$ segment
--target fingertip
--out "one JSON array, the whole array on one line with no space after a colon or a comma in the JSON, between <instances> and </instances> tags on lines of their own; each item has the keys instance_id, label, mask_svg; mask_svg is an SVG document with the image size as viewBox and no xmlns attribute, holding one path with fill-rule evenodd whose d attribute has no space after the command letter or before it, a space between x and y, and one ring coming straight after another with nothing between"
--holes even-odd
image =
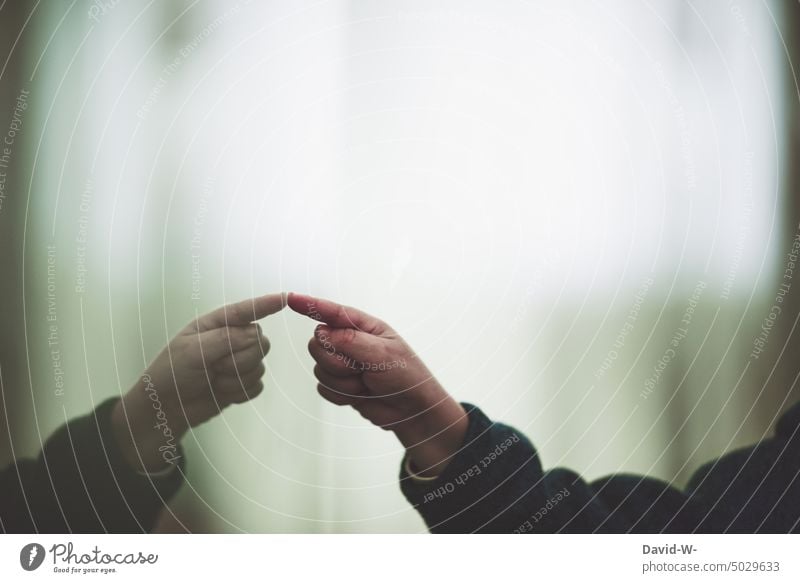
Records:
<instances>
[{"instance_id":1,"label":"fingertip","mask_svg":"<svg viewBox=\"0 0 800 583\"><path fill-rule=\"evenodd\" d=\"M323 324L318 324L315 328L313 335L314 339L320 344L324 344L329 343L332 335L333 329L328 326Z\"/></svg>"},{"instance_id":2,"label":"fingertip","mask_svg":"<svg viewBox=\"0 0 800 583\"><path fill-rule=\"evenodd\" d=\"M286 295L286 301L289 308L298 313L305 315L309 315L307 308L309 304L313 304L314 298L306 295L295 292L288 292Z\"/></svg>"},{"instance_id":3,"label":"fingertip","mask_svg":"<svg viewBox=\"0 0 800 583\"><path fill-rule=\"evenodd\" d=\"M286 307L287 303L287 296L286 292L265 294L253 300L255 316L255 319L260 319L266 316L274 314Z\"/></svg>"}]
</instances>

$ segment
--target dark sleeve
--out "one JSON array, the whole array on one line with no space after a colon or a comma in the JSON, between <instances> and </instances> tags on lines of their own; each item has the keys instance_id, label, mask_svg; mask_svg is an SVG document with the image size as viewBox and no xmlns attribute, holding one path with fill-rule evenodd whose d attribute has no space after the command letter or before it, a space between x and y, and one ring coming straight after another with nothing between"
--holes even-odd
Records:
<instances>
[{"instance_id":1,"label":"dark sleeve","mask_svg":"<svg viewBox=\"0 0 800 583\"><path fill-rule=\"evenodd\" d=\"M0 530L7 533L130 533L150 531L154 526L160 511L168 499L176 493L183 480L183 456L173 471L162 477L151 477L137 473L125 463L112 432L111 412L117 399L108 399L89 414L73 420L61 427L47 440L39 457L34 460L23 460L0 471Z\"/></svg>"},{"instance_id":2,"label":"dark sleeve","mask_svg":"<svg viewBox=\"0 0 800 583\"><path fill-rule=\"evenodd\" d=\"M691 479L686 490L677 489L662 481L642 476L617 475L588 483L572 471L563 468L544 471L534 446L514 428L491 421L476 407L465 403L469 416L469 425L463 446L440 476L434 481L417 481L408 476L404 459L400 477L402 491L411 504L416 506L432 533L557 533L577 533L793 532L800 530L800 404L789 411L778 424L775 436L752 447L730 453L702 467Z\"/></svg>"}]
</instances>

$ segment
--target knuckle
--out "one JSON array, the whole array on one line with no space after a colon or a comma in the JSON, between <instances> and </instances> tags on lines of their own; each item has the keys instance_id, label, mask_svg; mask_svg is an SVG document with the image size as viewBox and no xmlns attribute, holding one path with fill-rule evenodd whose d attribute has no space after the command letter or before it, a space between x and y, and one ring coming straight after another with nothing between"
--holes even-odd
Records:
<instances>
[{"instance_id":1,"label":"knuckle","mask_svg":"<svg viewBox=\"0 0 800 583\"><path fill-rule=\"evenodd\" d=\"M234 383L232 383L229 377L225 377L219 379L213 383L213 391L218 392L227 393L232 391L235 387Z\"/></svg>"},{"instance_id":2,"label":"knuckle","mask_svg":"<svg viewBox=\"0 0 800 583\"><path fill-rule=\"evenodd\" d=\"M323 372L323 375L317 377L318 385L324 387L326 390L335 392L337 389L333 385L331 377L326 377Z\"/></svg>"},{"instance_id":3,"label":"knuckle","mask_svg":"<svg viewBox=\"0 0 800 583\"><path fill-rule=\"evenodd\" d=\"M216 341L222 344L222 343L230 345L233 341L235 336L229 328L226 327L216 328L215 333Z\"/></svg>"},{"instance_id":4,"label":"knuckle","mask_svg":"<svg viewBox=\"0 0 800 583\"><path fill-rule=\"evenodd\" d=\"M240 304L236 303L228 306L225 311L225 322L234 321L239 322L244 316L244 312L243 308Z\"/></svg>"},{"instance_id":5,"label":"knuckle","mask_svg":"<svg viewBox=\"0 0 800 583\"><path fill-rule=\"evenodd\" d=\"M227 372L233 369L235 364L231 356L227 356L218 362L212 365L212 368L217 371L223 372Z\"/></svg>"},{"instance_id":6,"label":"knuckle","mask_svg":"<svg viewBox=\"0 0 800 583\"><path fill-rule=\"evenodd\" d=\"M248 388L246 392L248 398L252 398L256 397L262 393L264 389L264 384L261 380L257 381Z\"/></svg>"},{"instance_id":7,"label":"knuckle","mask_svg":"<svg viewBox=\"0 0 800 583\"><path fill-rule=\"evenodd\" d=\"M202 321L201 316L193 319L186 325L182 331L182 334L188 335L197 333L201 330L202 326Z\"/></svg>"},{"instance_id":8,"label":"knuckle","mask_svg":"<svg viewBox=\"0 0 800 583\"><path fill-rule=\"evenodd\" d=\"M189 336L177 338L171 342L168 348L168 351L181 357L186 357L191 356L193 352L197 352L199 341L196 336Z\"/></svg>"},{"instance_id":9,"label":"knuckle","mask_svg":"<svg viewBox=\"0 0 800 583\"><path fill-rule=\"evenodd\" d=\"M318 394L327 401L336 405L341 405L345 404L344 398L334 390L327 387L322 384L318 384L317 389Z\"/></svg>"},{"instance_id":10,"label":"knuckle","mask_svg":"<svg viewBox=\"0 0 800 583\"><path fill-rule=\"evenodd\" d=\"M322 382L326 376L325 373L318 363L316 364L313 369L313 373L316 378L320 381Z\"/></svg>"}]
</instances>

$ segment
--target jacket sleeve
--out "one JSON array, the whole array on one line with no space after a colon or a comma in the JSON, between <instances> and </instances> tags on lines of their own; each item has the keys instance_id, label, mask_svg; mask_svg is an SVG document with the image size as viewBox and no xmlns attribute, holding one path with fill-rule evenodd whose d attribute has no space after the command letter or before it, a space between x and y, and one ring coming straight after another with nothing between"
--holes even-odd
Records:
<instances>
[{"instance_id":1,"label":"jacket sleeve","mask_svg":"<svg viewBox=\"0 0 800 583\"><path fill-rule=\"evenodd\" d=\"M58 429L46 442L38 458L34 460L22 460L0 471L0 530L7 533L124 533L147 532L153 528L161 510L182 484L184 471L182 455L175 469L161 478L138 473L125 463L112 432L111 412L117 399L108 399L89 414L73 420Z\"/></svg>"},{"instance_id":2,"label":"jacket sleeve","mask_svg":"<svg viewBox=\"0 0 800 583\"><path fill-rule=\"evenodd\" d=\"M775 436L752 447L736 451L705 465L691 478L688 488L681 490L659 480L641 476L617 475L588 483L574 472L566 469L544 470L534 446L514 428L490 421L478 408L465 403L469 416L469 424L463 447L435 480L423 481L410 476L404 459L400 476L402 491L411 504L416 506L432 533L581 533L789 532L800 530L800 405L796 405L778 424Z\"/></svg>"}]
</instances>

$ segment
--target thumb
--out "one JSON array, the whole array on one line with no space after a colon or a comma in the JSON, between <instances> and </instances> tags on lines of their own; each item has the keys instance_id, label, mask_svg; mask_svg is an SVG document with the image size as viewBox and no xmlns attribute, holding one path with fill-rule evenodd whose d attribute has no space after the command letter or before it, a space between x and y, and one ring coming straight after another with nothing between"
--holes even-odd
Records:
<instances>
[{"instance_id":1,"label":"thumb","mask_svg":"<svg viewBox=\"0 0 800 583\"><path fill-rule=\"evenodd\" d=\"M191 352L196 355L201 363L208 365L217 361L224 357L240 351L256 343L260 336L260 330L256 325L246 326L224 327L197 333L194 337L200 350Z\"/></svg>"},{"instance_id":2,"label":"thumb","mask_svg":"<svg viewBox=\"0 0 800 583\"><path fill-rule=\"evenodd\" d=\"M369 363L377 363L386 360L387 352L387 340L381 337L372 335L353 328L332 328L326 325L318 325L314 332L314 336L319 344L329 353L340 353L351 358L355 361Z\"/></svg>"},{"instance_id":3,"label":"thumb","mask_svg":"<svg viewBox=\"0 0 800 583\"><path fill-rule=\"evenodd\" d=\"M287 299L288 305L294 311L337 328L352 328L372 334L380 334L390 330L388 325L377 318L355 308L338 304L321 298L290 292Z\"/></svg>"}]
</instances>

